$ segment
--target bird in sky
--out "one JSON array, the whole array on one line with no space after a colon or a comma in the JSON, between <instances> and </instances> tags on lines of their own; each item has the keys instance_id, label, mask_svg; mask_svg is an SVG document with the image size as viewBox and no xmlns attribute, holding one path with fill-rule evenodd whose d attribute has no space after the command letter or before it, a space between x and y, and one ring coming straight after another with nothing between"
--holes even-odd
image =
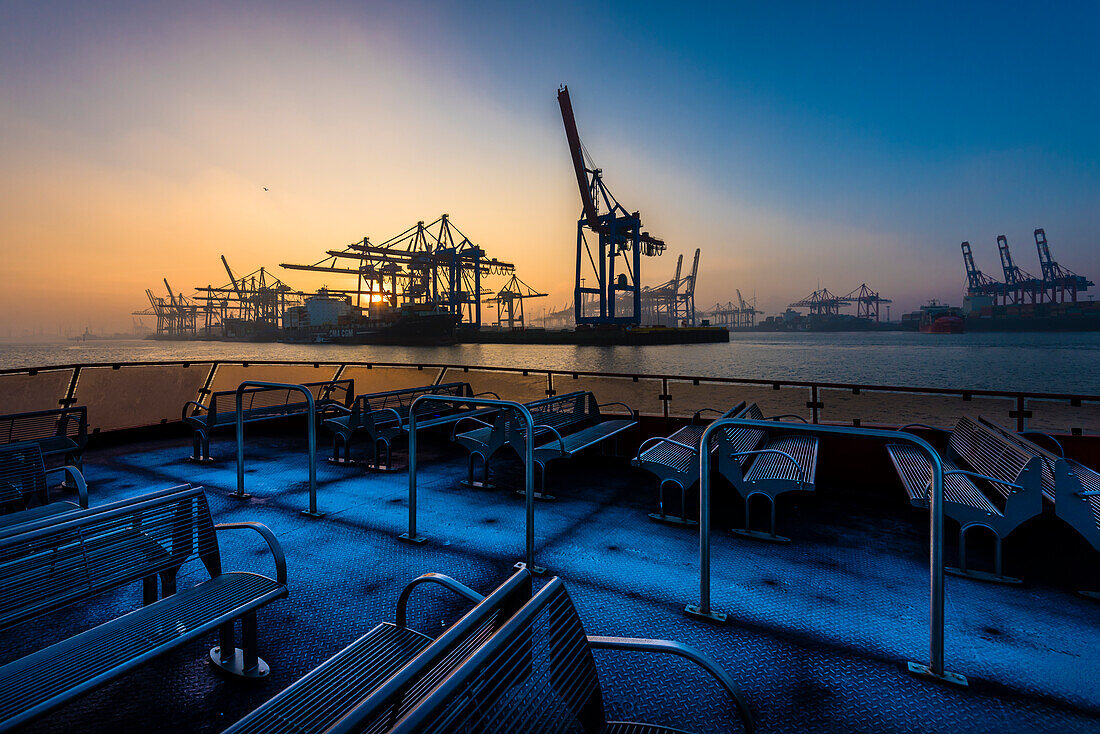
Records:
<instances>
[{"instance_id":1,"label":"bird in sky","mask_svg":"<svg viewBox=\"0 0 1100 734\"><path fill-rule=\"evenodd\" d=\"M265 192L269 190L268 187L263 187L263 189Z\"/></svg>"}]
</instances>

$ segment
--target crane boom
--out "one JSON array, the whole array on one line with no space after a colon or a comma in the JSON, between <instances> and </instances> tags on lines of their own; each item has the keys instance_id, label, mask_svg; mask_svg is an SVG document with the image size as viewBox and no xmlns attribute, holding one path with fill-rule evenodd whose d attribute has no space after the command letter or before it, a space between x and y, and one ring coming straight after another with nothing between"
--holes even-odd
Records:
<instances>
[{"instance_id":1,"label":"crane boom","mask_svg":"<svg viewBox=\"0 0 1100 734\"><path fill-rule=\"evenodd\" d=\"M589 227L596 229L599 225L598 216L588 177L588 170L584 163L581 142L567 86L563 84L558 91L558 99L572 161L580 193L584 215Z\"/></svg>"},{"instance_id":2,"label":"crane boom","mask_svg":"<svg viewBox=\"0 0 1100 734\"><path fill-rule=\"evenodd\" d=\"M239 299L243 304L244 298L237 280L233 274L227 261L224 255L221 255L221 260L226 271L229 276L232 285Z\"/></svg>"}]
</instances>

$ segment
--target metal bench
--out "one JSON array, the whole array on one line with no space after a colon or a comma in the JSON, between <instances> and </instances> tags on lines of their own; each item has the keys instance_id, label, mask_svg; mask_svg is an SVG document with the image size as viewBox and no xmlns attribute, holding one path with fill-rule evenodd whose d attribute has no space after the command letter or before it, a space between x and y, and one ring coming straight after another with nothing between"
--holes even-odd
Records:
<instances>
[{"instance_id":1,"label":"metal bench","mask_svg":"<svg viewBox=\"0 0 1100 734\"><path fill-rule=\"evenodd\" d=\"M535 496L543 500L553 500L552 496L545 494L546 465L552 461L571 458L586 449L598 445L636 425L636 421L625 419L604 420L599 408L615 405L625 408L633 419L634 411L626 404L617 402L598 404L594 395L589 392L575 392L538 401L528 407L534 419L534 462L539 467L540 489ZM505 440L519 456L523 456L527 437L524 423L514 410L502 411Z\"/></svg>"},{"instance_id":2,"label":"metal bench","mask_svg":"<svg viewBox=\"0 0 1100 734\"><path fill-rule=\"evenodd\" d=\"M421 395L452 396L456 398L476 397L469 383L455 382L358 395L345 415L327 419L322 424L333 432L333 454L330 462L342 464L355 464L350 455L351 442L356 433L363 432L369 437L373 468L377 470L392 470L391 446L395 439L407 433L409 412L414 400ZM452 425L467 417L485 417L492 411L472 409L457 401L449 405L434 404L426 409L433 412L417 416L418 428L428 428ZM477 395L497 395L494 393L481 393ZM381 455L384 451L385 457L384 466Z\"/></svg>"},{"instance_id":3,"label":"metal bench","mask_svg":"<svg viewBox=\"0 0 1100 734\"><path fill-rule=\"evenodd\" d=\"M718 472L728 480L743 498L745 510L744 527L731 529L733 533L743 537L777 543L789 543L790 539L776 534L776 498L783 493L793 491L814 491L818 444L818 438L808 435L780 435L773 437L767 431L745 427L725 427L720 435L717 466ZM767 498L770 508L770 530L765 533L751 528L751 499L756 496ZM788 415L764 417L757 403L752 403L736 417L745 419L779 421L784 418L793 417L805 422L800 416Z\"/></svg>"},{"instance_id":4,"label":"metal bench","mask_svg":"<svg viewBox=\"0 0 1100 734\"><path fill-rule=\"evenodd\" d=\"M733 713L746 732L754 732L754 719L731 678L711 657L683 644L662 640L588 636L561 579L554 577L506 623L447 676L437 681L432 689L388 730L396 734L460 732L492 732L496 734L579 731L609 734L636 734L683 733L683 729L633 722L609 720L592 650L624 651L669 654L690 660L711 675L732 704ZM704 706L709 702L692 698L693 705Z\"/></svg>"},{"instance_id":5,"label":"metal bench","mask_svg":"<svg viewBox=\"0 0 1100 734\"><path fill-rule=\"evenodd\" d=\"M302 732L383 731L425 693L437 678L447 674L532 597L531 573L521 568L486 598L449 577L438 574L424 574L406 586L399 598L395 623L382 623L226 730L226 734L298 734ZM436 640L411 629L406 624L406 609L411 590L424 583L439 584L477 604Z\"/></svg>"},{"instance_id":6,"label":"metal bench","mask_svg":"<svg viewBox=\"0 0 1100 734\"><path fill-rule=\"evenodd\" d=\"M11 414L0 416L0 445L16 443L32 442L38 444L44 458L61 455L64 465L74 465L83 472L82 453L88 442L87 423L87 410L85 406L73 406L65 408Z\"/></svg>"},{"instance_id":7,"label":"metal bench","mask_svg":"<svg viewBox=\"0 0 1100 734\"><path fill-rule=\"evenodd\" d=\"M1012 432L997 424L980 417L978 421L985 427L1017 446L1029 455L1040 460L1042 465L1042 482L1044 499L1053 504L1056 515L1077 532L1095 549L1100 553L1100 473L1074 460L1065 457L1060 443L1052 437L1035 431L1020 434ZM1031 439L1043 436L1057 448L1057 453L1047 450ZM1100 592L1081 589L1080 594L1089 598L1100 599Z\"/></svg>"},{"instance_id":8,"label":"metal bench","mask_svg":"<svg viewBox=\"0 0 1100 734\"><path fill-rule=\"evenodd\" d=\"M217 428L228 428L236 426L236 389L212 392L207 405L194 401L188 401L182 408L182 421L193 428L193 452L190 460L202 463L209 463L213 461L210 455L210 434ZM307 414L308 404L297 391L284 388L262 387L252 387L243 391L243 404L244 422L250 423ZM354 391L354 380L348 379L301 383L313 393L317 414L348 410Z\"/></svg>"},{"instance_id":9,"label":"metal bench","mask_svg":"<svg viewBox=\"0 0 1100 734\"><path fill-rule=\"evenodd\" d=\"M959 565L945 568L948 573L973 579L1003 583L1020 583L1019 579L1003 575L1002 541L1024 522L1039 514L1042 509L1041 463L1003 441L986 428L967 417L962 417L950 433L946 452L939 452L944 469L944 513L959 523ZM912 504L927 509L931 470L927 459L911 445L889 444L887 450ZM969 531L980 526L994 535L994 569L992 573L968 568L966 557L966 538Z\"/></svg>"},{"instance_id":10,"label":"metal bench","mask_svg":"<svg viewBox=\"0 0 1100 734\"><path fill-rule=\"evenodd\" d=\"M36 519L65 513L88 506L87 486L81 472L73 466L64 466L46 470L40 446L35 442L0 445L0 508L7 513L0 516L0 527L12 526ZM51 475L62 474L77 491L77 504L70 501L52 501L49 492Z\"/></svg>"},{"instance_id":11,"label":"metal bench","mask_svg":"<svg viewBox=\"0 0 1100 734\"><path fill-rule=\"evenodd\" d=\"M216 629L221 643L209 653L214 665L227 674L247 678L265 677L269 668L257 655L256 609L287 595L285 559L278 541L267 528L254 522L214 525L202 488L187 488L135 499L104 510L87 510L34 529L0 537L0 628L6 629L54 610L86 602L102 592L142 580L145 606L0 667L0 731L16 727ZM276 563L276 580L251 572L223 572L216 531L245 528L258 532L267 543ZM198 558L211 578L177 592L176 574L184 563ZM243 650L234 646L234 623L242 621ZM160 578L163 597L158 599L156 577Z\"/></svg>"},{"instance_id":12,"label":"metal bench","mask_svg":"<svg viewBox=\"0 0 1100 734\"><path fill-rule=\"evenodd\" d=\"M639 467L655 475L659 479L658 494L658 512L648 514L650 519L660 522L679 525L697 525L697 521L688 519L686 505L686 490L699 480L699 444L706 426L699 423L703 409L694 415L692 423L679 429L668 436L658 436L645 440L639 447L636 455L631 461L632 465ZM664 490L668 482L679 486L681 497L680 505L681 511L680 518L665 513ZM743 401L725 412L714 409L704 409L719 413L719 419L738 416L747 406ZM713 440L710 447L712 452L718 447L718 440Z\"/></svg>"},{"instance_id":13,"label":"metal bench","mask_svg":"<svg viewBox=\"0 0 1100 734\"><path fill-rule=\"evenodd\" d=\"M487 421L484 416L465 416L453 425L451 440L469 451L468 478L461 482L462 486L481 489L493 489L489 479L489 463L494 454L507 443L505 416L500 412L496 412L492 422ZM523 403L533 415L538 412L541 406L548 406L584 395L584 391L577 391L560 396L540 399ZM481 458L483 477L481 481L474 480L475 456ZM469 430L463 429L464 424L473 423L479 427ZM562 420L563 418L548 417L548 420Z\"/></svg>"}]
</instances>

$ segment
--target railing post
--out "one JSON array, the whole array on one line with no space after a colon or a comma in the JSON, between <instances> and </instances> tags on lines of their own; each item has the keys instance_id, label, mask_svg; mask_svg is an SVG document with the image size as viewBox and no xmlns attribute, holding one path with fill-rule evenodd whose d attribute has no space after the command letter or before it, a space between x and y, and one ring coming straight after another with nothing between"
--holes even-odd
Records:
<instances>
[{"instance_id":1,"label":"railing post","mask_svg":"<svg viewBox=\"0 0 1100 734\"><path fill-rule=\"evenodd\" d=\"M230 497L242 500L248 499L251 495L244 492L244 488L243 393L246 388L255 387L294 390L302 393L306 398L308 413L308 423L307 438L308 442L309 508L301 513L319 519L325 515L318 511L317 500L316 469L316 405L311 391L302 385L290 383L282 383L255 381L244 381L238 386L235 396L235 408L237 451L237 489Z\"/></svg>"},{"instance_id":2,"label":"railing post","mask_svg":"<svg viewBox=\"0 0 1100 734\"><path fill-rule=\"evenodd\" d=\"M532 573L539 574L544 573L546 569L536 565L534 559L534 546L535 540L534 523L534 419L527 407L515 401L483 398L459 398L427 394L416 397L409 407L409 530L397 537L402 541L419 544L425 541L426 537L418 534L416 525L417 505L417 463L416 408L422 403L429 402L452 403L457 402L474 407L496 407L506 410L511 409L520 413L527 430L527 438L524 448L525 480L525 565Z\"/></svg>"},{"instance_id":3,"label":"railing post","mask_svg":"<svg viewBox=\"0 0 1100 734\"><path fill-rule=\"evenodd\" d=\"M906 664L910 673L957 685L967 686L966 677L945 670L944 635L945 592L943 562L943 484L944 470L938 453L923 439L908 433L875 429L838 427L789 423L782 425L783 432L829 435L828 434L882 439L913 444L928 457L932 472L930 507L930 582L929 595L930 617L930 661L928 665L912 662ZM717 429L727 427L741 427L767 430L776 428L774 422L732 418L713 421L701 436L699 445L700 467L699 483L700 501L699 513L700 589L700 604L686 606L685 614L708 621L724 623L728 615L716 611L711 607L710 588L710 439Z\"/></svg>"}]
</instances>

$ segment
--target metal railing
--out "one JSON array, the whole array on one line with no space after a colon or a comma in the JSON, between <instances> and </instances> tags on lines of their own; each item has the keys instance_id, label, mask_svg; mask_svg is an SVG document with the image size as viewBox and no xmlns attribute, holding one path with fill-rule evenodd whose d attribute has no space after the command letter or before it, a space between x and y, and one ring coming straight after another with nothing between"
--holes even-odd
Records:
<instances>
[{"instance_id":1,"label":"metal railing","mask_svg":"<svg viewBox=\"0 0 1100 734\"><path fill-rule=\"evenodd\" d=\"M798 433L879 439L894 443L902 442L914 445L927 456L931 466L930 521L929 541L930 545L930 660L928 664L909 662L906 666L911 673L958 685L967 685L966 677L944 670L944 615L945 601L943 550L943 484L945 472L939 455L934 448L923 439L908 433L877 429L823 426L806 424L783 423L783 433ZM768 431L777 429L775 422L733 418L724 418L712 422L703 433L697 449L700 453L699 502L699 568L700 597L699 604L685 606L685 613L694 617L724 624L728 616L711 607L710 560L710 536L711 454L706 448L716 430L728 427L748 428Z\"/></svg>"},{"instance_id":2,"label":"metal railing","mask_svg":"<svg viewBox=\"0 0 1100 734\"><path fill-rule=\"evenodd\" d=\"M317 505L316 467L316 407L312 392L301 384L254 381L244 381L236 388L235 405L237 456L236 462L237 476L237 490L229 496L243 500L247 499L251 496L245 492L243 427L244 423L243 406L243 393L246 388L253 387L294 390L303 394L306 398L308 413L309 498L309 508L301 513L316 518L323 517L323 513L319 513Z\"/></svg>"},{"instance_id":3,"label":"metal railing","mask_svg":"<svg viewBox=\"0 0 1100 734\"><path fill-rule=\"evenodd\" d=\"M603 372L434 363L403 363L376 361L228 360L201 359L70 364L0 370L0 403L4 402L6 389L12 390L12 398L22 400L28 386L22 380L5 387L3 378L10 375L42 376L56 390L43 383L42 404L24 409L47 408L78 403L89 405L90 428L104 431L155 425L178 420L178 407L188 400L201 399L214 387L219 367L247 366L261 372L266 367L309 366L333 369L328 378L349 368L438 370L435 379L442 379L449 371L538 377L545 384L531 387L532 396L510 395L522 401L567 390L572 379L605 378L626 383L634 380L636 391L653 390L651 407L640 412L645 415L688 418L699 406L685 407L686 412L676 412L681 401L701 400L690 394L702 387L739 387L774 390L785 406L804 410L804 419L817 422L897 425L923 419L916 415L905 417L906 408L923 407L922 398L961 400L957 412L948 404L937 405L947 426L948 413L974 412L971 400L998 399L1004 403L980 409L991 417L1010 420L1021 432L1048 415L1059 415L1056 426L1046 426L1044 430L1062 433L1100 433L1100 395L903 386L726 377ZM108 392L92 394L85 387L85 377L96 371L171 367L198 369L207 379L198 381L198 394L171 381L164 389L178 394L179 401L164 409L155 406L118 413L116 399ZM856 405L845 408L836 402L840 397L890 394L910 396L916 400L890 404L887 412L900 418L892 423L883 419L882 407ZM600 397L601 387L587 386Z\"/></svg>"},{"instance_id":4,"label":"metal railing","mask_svg":"<svg viewBox=\"0 0 1100 734\"><path fill-rule=\"evenodd\" d=\"M449 404L460 403L464 405L482 407L494 407L513 410L521 415L527 430L523 456L525 471L525 540L526 544L525 561L526 567L536 574L543 573L545 569L537 566L534 561L534 432L535 426L533 417L528 408L521 403L507 400L480 398L457 398L453 396L421 395L414 400L410 406L408 422L409 480L409 531L397 537L401 540L412 543L423 543L427 538L417 533L417 462L416 409L418 405L431 402Z\"/></svg>"}]
</instances>

